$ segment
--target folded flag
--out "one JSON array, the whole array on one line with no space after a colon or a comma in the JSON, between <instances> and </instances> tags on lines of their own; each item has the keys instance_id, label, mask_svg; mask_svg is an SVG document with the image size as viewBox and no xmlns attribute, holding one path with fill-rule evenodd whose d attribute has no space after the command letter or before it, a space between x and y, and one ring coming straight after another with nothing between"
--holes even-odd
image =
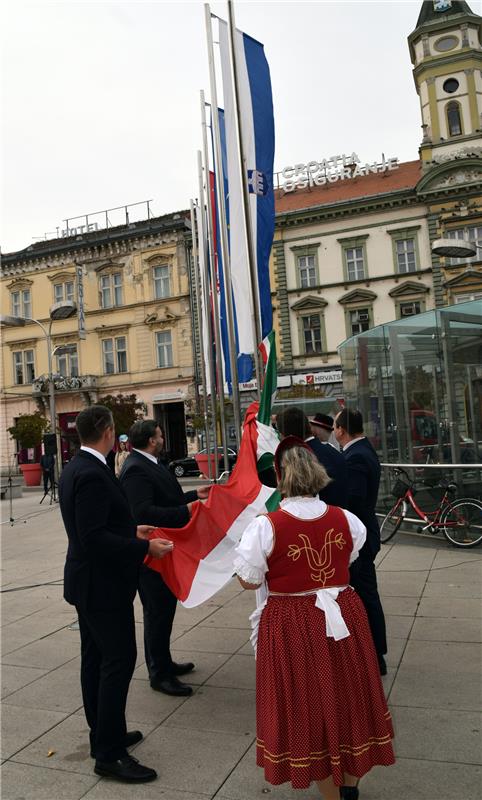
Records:
<instances>
[{"instance_id":1,"label":"folded flag","mask_svg":"<svg viewBox=\"0 0 482 800\"><path fill-rule=\"evenodd\" d=\"M194 607L209 599L229 581L233 573L234 549L246 527L258 514L276 509L280 501L277 490L263 485L258 476L258 462L265 466L267 458L272 457L279 442L278 434L268 422L259 419L258 403L254 402L247 409L237 462L226 485L214 485L206 502L194 504L192 518L183 529L157 529L150 537L160 536L174 541L174 550L162 559L157 559L147 556L145 562L151 568L159 572L175 596L187 607ZM270 342L265 341L265 346L270 348L265 380L260 405L261 409L267 391L271 402L273 374L276 387L276 356L274 336L270 334Z\"/></svg>"}]
</instances>

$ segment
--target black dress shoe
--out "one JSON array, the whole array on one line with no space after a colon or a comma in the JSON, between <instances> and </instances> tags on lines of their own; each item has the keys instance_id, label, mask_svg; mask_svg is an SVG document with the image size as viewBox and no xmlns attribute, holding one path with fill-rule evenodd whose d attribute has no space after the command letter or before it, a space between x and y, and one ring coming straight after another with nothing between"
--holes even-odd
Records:
<instances>
[{"instance_id":1,"label":"black dress shoe","mask_svg":"<svg viewBox=\"0 0 482 800\"><path fill-rule=\"evenodd\" d=\"M340 786L340 797L344 800L358 800L359 796L359 789L356 787Z\"/></svg>"},{"instance_id":2,"label":"black dress shoe","mask_svg":"<svg viewBox=\"0 0 482 800\"><path fill-rule=\"evenodd\" d=\"M191 686L184 684L178 680L176 676L172 676L162 679L157 679L150 683L152 689L162 692L168 695L177 696L188 696L192 694L193 690Z\"/></svg>"},{"instance_id":3,"label":"black dress shoe","mask_svg":"<svg viewBox=\"0 0 482 800\"><path fill-rule=\"evenodd\" d=\"M127 756L112 762L104 762L96 761L94 771L98 775L111 778L128 783L142 783L152 781L156 779L157 775L156 771L140 764L138 760L128 754Z\"/></svg>"},{"instance_id":4,"label":"black dress shoe","mask_svg":"<svg viewBox=\"0 0 482 800\"><path fill-rule=\"evenodd\" d=\"M173 662L172 667L172 674L178 677L189 673L193 671L195 667L194 663L190 662L178 663Z\"/></svg>"},{"instance_id":5,"label":"black dress shoe","mask_svg":"<svg viewBox=\"0 0 482 800\"><path fill-rule=\"evenodd\" d=\"M387 665L383 656L382 655L378 655L378 661L379 665L380 675L383 676L387 675Z\"/></svg>"},{"instance_id":6,"label":"black dress shoe","mask_svg":"<svg viewBox=\"0 0 482 800\"><path fill-rule=\"evenodd\" d=\"M132 731L128 731L125 737L124 744L126 748L132 747L143 739L143 734L137 730ZM95 758L95 751L91 748L90 754L91 758Z\"/></svg>"}]
</instances>

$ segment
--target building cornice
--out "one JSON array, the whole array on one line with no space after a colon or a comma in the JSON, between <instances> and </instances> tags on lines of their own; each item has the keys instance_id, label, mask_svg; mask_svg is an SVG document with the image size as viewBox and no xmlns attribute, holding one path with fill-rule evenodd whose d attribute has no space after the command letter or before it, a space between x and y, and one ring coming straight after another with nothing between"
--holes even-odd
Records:
<instances>
[{"instance_id":1,"label":"building cornice","mask_svg":"<svg viewBox=\"0 0 482 800\"><path fill-rule=\"evenodd\" d=\"M421 204L414 187L383 194L357 198L330 204L316 205L304 208L280 212L276 215L275 222L276 228L292 227L305 224L311 224L362 213L375 213L396 207L405 207Z\"/></svg>"}]
</instances>

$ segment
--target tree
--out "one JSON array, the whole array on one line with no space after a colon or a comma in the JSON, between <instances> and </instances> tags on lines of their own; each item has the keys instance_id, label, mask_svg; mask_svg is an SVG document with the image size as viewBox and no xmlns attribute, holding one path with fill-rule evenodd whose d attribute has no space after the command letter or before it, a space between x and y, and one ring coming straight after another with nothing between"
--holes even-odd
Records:
<instances>
[{"instance_id":1,"label":"tree","mask_svg":"<svg viewBox=\"0 0 482 800\"><path fill-rule=\"evenodd\" d=\"M138 419L143 417L146 412L146 406L142 401L138 401L136 394L125 395L119 394L117 395L107 395L98 399L98 403L105 406L110 409L113 415L116 432L117 435L128 432L130 428Z\"/></svg>"},{"instance_id":2,"label":"tree","mask_svg":"<svg viewBox=\"0 0 482 800\"><path fill-rule=\"evenodd\" d=\"M42 413L38 412L31 414L24 414L19 416L15 424L7 429L13 439L19 442L21 448L33 448L41 445L43 435L50 427L50 423Z\"/></svg>"}]
</instances>

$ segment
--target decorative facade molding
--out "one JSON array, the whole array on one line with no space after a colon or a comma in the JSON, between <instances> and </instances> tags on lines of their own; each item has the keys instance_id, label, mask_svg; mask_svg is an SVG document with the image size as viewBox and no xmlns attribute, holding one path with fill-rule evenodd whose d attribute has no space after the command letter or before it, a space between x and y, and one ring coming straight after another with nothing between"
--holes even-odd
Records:
<instances>
[{"instance_id":1,"label":"decorative facade molding","mask_svg":"<svg viewBox=\"0 0 482 800\"><path fill-rule=\"evenodd\" d=\"M354 289L341 297L337 300L340 304L345 305L349 303L353 303L372 302L377 298L377 294L369 290L363 289Z\"/></svg>"},{"instance_id":2,"label":"decorative facade molding","mask_svg":"<svg viewBox=\"0 0 482 800\"><path fill-rule=\"evenodd\" d=\"M392 298L402 298L406 296L412 296L418 294L420 295L428 293L431 289L422 283L417 283L413 281L407 281L390 290L388 293Z\"/></svg>"},{"instance_id":3,"label":"decorative facade molding","mask_svg":"<svg viewBox=\"0 0 482 800\"><path fill-rule=\"evenodd\" d=\"M324 309L329 303L323 298L316 297L312 295L309 296L305 297L294 303L291 307L291 311L313 310L317 310Z\"/></svg>"},{"instance_id":4,"label":"decorative facade molding","mask_svg":"<svg viewBox=\"0 0 482 800\"><path fill-rule=\"evenodd\" d=\"M444 286L451 289L455 287L466 287L474 285L478 286L482 286L482 271L471 269L466 269L464 272L450 279L444 281Z\"/></svg>"}]
</instances>

